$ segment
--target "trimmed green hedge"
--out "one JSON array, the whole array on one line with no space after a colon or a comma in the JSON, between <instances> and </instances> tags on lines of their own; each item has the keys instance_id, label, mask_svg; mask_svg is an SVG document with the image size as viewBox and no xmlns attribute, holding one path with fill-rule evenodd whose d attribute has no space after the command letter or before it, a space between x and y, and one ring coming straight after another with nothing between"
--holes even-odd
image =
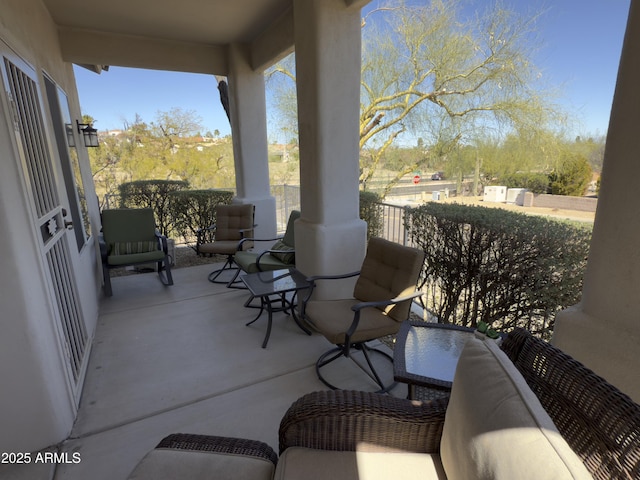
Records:
<instances>
[{"instance_id":1,"label":"trimmed green hedge","mask_svg":"<svg viewBox=\"0 0 640 480\"><path fill-rule=\"evenodd\" d=\"M377 193L369 191L359 191L359 206L360 218L367 223L367 240L375 236L380 236L383 228L383 207L381 203L382 199Z\"/></svg>"},{"instance_id":2,"label":"trimmed green hedge","mask_svg":"<svg viewBox=\"0 0 640 480\"><path fill-rule=\"evenodd\" d=\"M518 325L546 339L552 332L556 312L579 302L591 235L591 229L541 217L527 215L499 209L430 202L408 211L406 221L411 240L427 254L421 285L427 293L427 306L442 322L474 327L482 320L498 331L507 331Z\"/></svg>"},{"instance_id":3,"label":"trimmed green hedge","mask_svg":"<svg viewBox=\"0 0 640 480\"><path fill-rule=\"evenodd\" d=\"M173 192L169 196L169 203L172 221L172 228L173 234L182 237L185 243L194 245L194 249L199 230L206 228L216 223L215 209L218 204L230 204L234 195L232 191L218 190L186 190ZM205 232L202 238L203 242L212 241L212 234Z\"/></svg>"},{"instance_id":4,"label":"trimmed green hedge","mask_svg":"<svg viewBox=\"0 0 640 480\"><path fill-rule=\"evenodd\" d=\"M120 208L153 208L158 228L161 233L169 237L181 237L186 243L195 245L198 230L208 227L215 223L215 207L219 204L230 204L234 194L230 191L222 190L188 190L189 182L166 180L147 180L123 183L119 186L120 198Z\"/></svg>"},{"instance_id":5,"label":"trimmed green hedge","mask_svg":"<svg viewBox=\"0 0 640 480\"><path fill-rule=\"evenodd\" d=\"M119 186L120 200L120 208L149 208L153 209L156 219L157 229L164 235L169 236L172 232L172 226L173 220L170 215L169 196L170 193L187 189L190 183L184 181L161 180L146 180L123 183Z\"/></svg>"}]
</instances>

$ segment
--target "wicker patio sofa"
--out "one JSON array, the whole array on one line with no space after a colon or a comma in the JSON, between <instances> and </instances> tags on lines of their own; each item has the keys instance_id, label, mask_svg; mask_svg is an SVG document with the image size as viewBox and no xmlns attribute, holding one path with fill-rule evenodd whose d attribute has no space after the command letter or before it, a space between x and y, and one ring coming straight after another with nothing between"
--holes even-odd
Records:
<instances>
[{"instance_id":1,"label":"wicker patio sofa","mask_svg":"<svg viewBox=\"0 0 640 480\"><path fill-rule=\"evenodd\" d=\"M551 345L533 337L525 330L515 330L508 335L499 350L493 340L471 339L465 347L454 380L451 396L423 403L373 393L353 391L321 391L308 394L294 402L282 419L279 434L279 460L268 445L256 441L178 434L166 438L138 464L130 478L208 478L204 474L212 474L216 478L297 479L457 478L542 479L553 478L640 479L640 405L572 358ZM518 424L526 417L535 417L535 425ZM498 368L492 368L493 357L498 358Z\"/></svg>"}]
</instances>

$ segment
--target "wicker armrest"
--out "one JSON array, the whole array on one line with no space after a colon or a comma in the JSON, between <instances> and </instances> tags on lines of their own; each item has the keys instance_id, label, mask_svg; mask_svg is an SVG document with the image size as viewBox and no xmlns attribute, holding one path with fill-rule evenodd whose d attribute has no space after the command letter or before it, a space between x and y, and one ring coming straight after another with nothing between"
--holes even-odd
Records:
<instances>
[{"instance_id":1,"label":"wicker armrest","mask_svg":"<svg viewBox=\"0 0 640 480\"><path fill-rule=\"evenodd\" d=\"M277 464L277 455L270 446L261 441L245 439L226 437L177 433L168 436L161 440L155 449L175 449L204 452L242 455L260 458L270 461L275 465Z\"/></svg>"},{"instance_id":2,"label":"wicker armrest","mask_svg":"<svg viewBox=\"0 0 640 480\"><path fill-rule=\"evenodd\" d=\"M279 439L280 453L289 447L296 446L326 450L353 451L364 448L372 450L398 450L425 453L438 453L439 449L448 397L425 403L412 401L374 393L357 391L336 390L310 393L297 400L285 414L280 424Z\"/></svg>"},{"instance_id":3,"label":"wicker armrest","mask_svg":"<svg viewBox=\"0 0 640 480\"><path fill-rule=\"evenodd\" d=\"M549 415L563 438L582 460L594 479L640 478L640 406L629 397L578 361L549 343L534 337L526 330L515 328L503 342L503 348Z\"/></svg>"}]
</instances>

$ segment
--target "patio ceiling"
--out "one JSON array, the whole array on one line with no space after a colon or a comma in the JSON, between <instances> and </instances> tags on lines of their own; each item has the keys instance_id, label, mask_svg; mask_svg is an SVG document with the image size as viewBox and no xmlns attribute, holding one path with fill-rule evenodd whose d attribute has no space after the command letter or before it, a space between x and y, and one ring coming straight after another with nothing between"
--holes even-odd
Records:
<instances>
[{"instance_id":1,"label":"patio ceiling","mask_svg":"<svg viewBox=\"0 0 640 480\"><path fill-rule=\"evenodd\" d=\"M111 0L99 2L89 2L77 0L42 0L58 27L64 60L78 64L100 66L112 65L227 75L226 46L236 43L249 45L253 68L258 70L293 50L293 0L183 0L178 3L171 0Z\"/></svg>"},{"instance_id":2,"label":"patio ceiling","mask_svg":"<svg viewBox=\"0 0 640 480\"><path fill-rule=\"evenodd\" d=\"M112 0L100 2L81 2L77 0L45 0L44 2L58 25L62 26L87 29L114 34L136 35L215 45L222 45L234 42L251 42L271 24L291 8L291 0L212 0L204 2L200 0L182 0L178 2L171 0Z\"/></svg>"}]
</instances>

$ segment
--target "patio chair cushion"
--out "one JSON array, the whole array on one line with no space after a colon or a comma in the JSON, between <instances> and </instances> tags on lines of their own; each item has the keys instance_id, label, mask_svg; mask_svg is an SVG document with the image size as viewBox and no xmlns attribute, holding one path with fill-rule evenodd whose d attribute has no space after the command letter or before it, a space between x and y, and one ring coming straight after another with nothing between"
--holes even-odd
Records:
<instances>
[{"instance_id":1,"label":"patio chair cushion","mask_svg":"<svg viewBox=\"0 0 640 480\"><path fill-rule=\"evenodd\" d=\"M282 240L278 240L271 246L270 250L277 250L272 252L269 254L275 257L275 258L288 265L295 265L295 252L292 246L288 245Z\"/></svg>"},{"instance_id":2,"label":"patio chair cushion","mask_svg":"<svg viewBox=\"0 0 640 480\"><path fill-rule=\"evenodd\" d=\"M248 238L253 236L255 206L252 204L237 204L227 205L221 204L216 206L216 221L215 225L203 230L209 230L214 232L213 241L204 241L199 237L196 251L200 254L234 255L238 249L238 245L241 239ZM253 246L253 242L249 241L245 241L242 245L242 249L248 249Z\"/></svg>"},{"instance_id":3,"label":"patio chair cushion","mask_svg":"<svg viewBox=\"0 0 640 480\"><path fill-rule=\"evenodd\" d=\"M110 254L115 255L134 254L152 252L160 249L159 244L157 240L152 240L150 241L122 242L115 242L110 245Z\"/></svg>"},{"instance_id":4,"label":"patio chair cushion","mask_svg":"<svg viewBox=\"0 0 640 480\"><path fill-rule=\"evenodd\" d=\"M441 459L448 478L507 479L592 479L581 461L562 437L551 419L514 365L493 340L481 340L473 337L465 345L456 370L449 405L447 409L441 443Z\"/></svg>"},{"instance_id":5,"label":"patio chair cushion","mask_svg":"<svg viewBox=\"0 0 640 480\"><path fill-rule=\"evenodd\" d=\"M204 254L231 255L236 253L238 248L238 240L219 240L214 242L202 244L198 246L199 253Z\"/></svg>"},{"instance_id":6,"label":"patio chair cushion","mask_svg":"<svg viewBox=\"0 0 640 480\"><path fill-rule=\"evenodd\" d=\"M157 242L155 235L156 228L154 216L152 210L147 208L141 209L105 209L102 213L102 224L105 242L110 246L119 243L147 241L153 241Z\"/></svg>"},{"instance_id":7,"label":"patio chair cushion","mask_svg":"<svg viewBox=\"0 0 640 480\"><path fill-rule=\"evenodd\" d=\"M233 204L231 205L219 205L216 210L216 228L215 237L217 241L224 240L232 240L236 242L236 246L241 239L253 236L254 204Z\"/></svg>"},{"instance_id":8,"label":"patio chair cushion","mask_svg":"<svg viewBox=\"0 0 640 480\"><path fill-rule=\"evenodd\" d=\"M152 263L164 260L165 254L161 249L149 252L119 255L109 255L107 259L108 264L112 266L123 265L128 265L146 262Z\"/></svg>"},{"instance_id":9,"label":"patio chair cushion","mask_svg":"<svg viewBox=\"0 0 640 480\"><path fill-rule=\"evenodd\" d=\"M291 447L284 451L279 460L274 480L297 479L313 480L318 479L347 480L345 479L374 480L384 480L398 478L405 480L432 479L446 479L438 454L432 454L401 452L343 451L320 450L300 447Z\"/></svg>"},{"instance_id":10,"label":"patio chair cushion","mask_svg":"<svg viewBox=\"0 0 640 480\"><path fill-rule=\"evenodd\" d=\"M234 260L241 270L247 273L255 273L259 271L270 271L292 267L295 267L295 239L294 226L295 222L300 216L300 212L296 210L292 210L289 216L285 233L283 237L277 240L273 238L267 239L263 239L255 238L256 241L277 241L267 250L262 252L252 251L240 251L236 253Z\"/></svg>"},{"instance_id":11,"label":"patio chair cushion","mask_svg":"<svg viewBox=\"0 0 640 480\"><path fill-rule=\"evenodd\" d=\"M344 325L349 326L353 320L352 306L361 302L356 299L339 299L336 300L311 301L307 303L305 320L316 330L322 333L329 341L335 345L343 344L346 340L346 329ZM361 310L360 315L361 320L359 327L352 335L351 342L359 342L394 334L399 330L400 324L389 316L381 314L377 308L366 308ZM321 319L318 323L313 319Z\"/></svg>"},{"instance_id":12,"label":"patio chair cushion","mask_svg":"<svg viewBox=\"0 0 640 480\"><path fill-rule=\"evenodd\" d=\"M238 251L234 258L235 263L240 267L243 272L250 273L255 273L260 271L256 262L258 255L256 252L248 251L250 252ZM269 271L287 268L287 266L282 261L269 254L265 254L260 260L260 266L263 271Z\"/></svg>"},{"instance_id":13,"label":"patio chair cushion","mask_svg":"<svg viewBox=\"0 0 640 480\"><path fill-rule=\"evenodd\" d=\"M360 271L360 275L355 285L353 296L361 301L378 301L382 299L388 299L415 291L416 282L423 265L424 254L422 250L408 247L378 238L371 238L368 244L367 252ZM391 318L398 322L402 322L408 318L412 300L408 300L389 307L379 307Z\"/></svg>"},{"instance_id":14,"label":"patio chair cushion","mask_svg":"<svg viewBox=\"0 0 640 480\"><path fill-rule=\"evenodd\" d=\"M144 457L129 476L129 480L191 479L204 479L229 480L236 479L269 480L273 478L275 468L273 463L264 459L240 454L213 452L191 451L180 449L154 449Z\"/></svg>"}]
</instances>

